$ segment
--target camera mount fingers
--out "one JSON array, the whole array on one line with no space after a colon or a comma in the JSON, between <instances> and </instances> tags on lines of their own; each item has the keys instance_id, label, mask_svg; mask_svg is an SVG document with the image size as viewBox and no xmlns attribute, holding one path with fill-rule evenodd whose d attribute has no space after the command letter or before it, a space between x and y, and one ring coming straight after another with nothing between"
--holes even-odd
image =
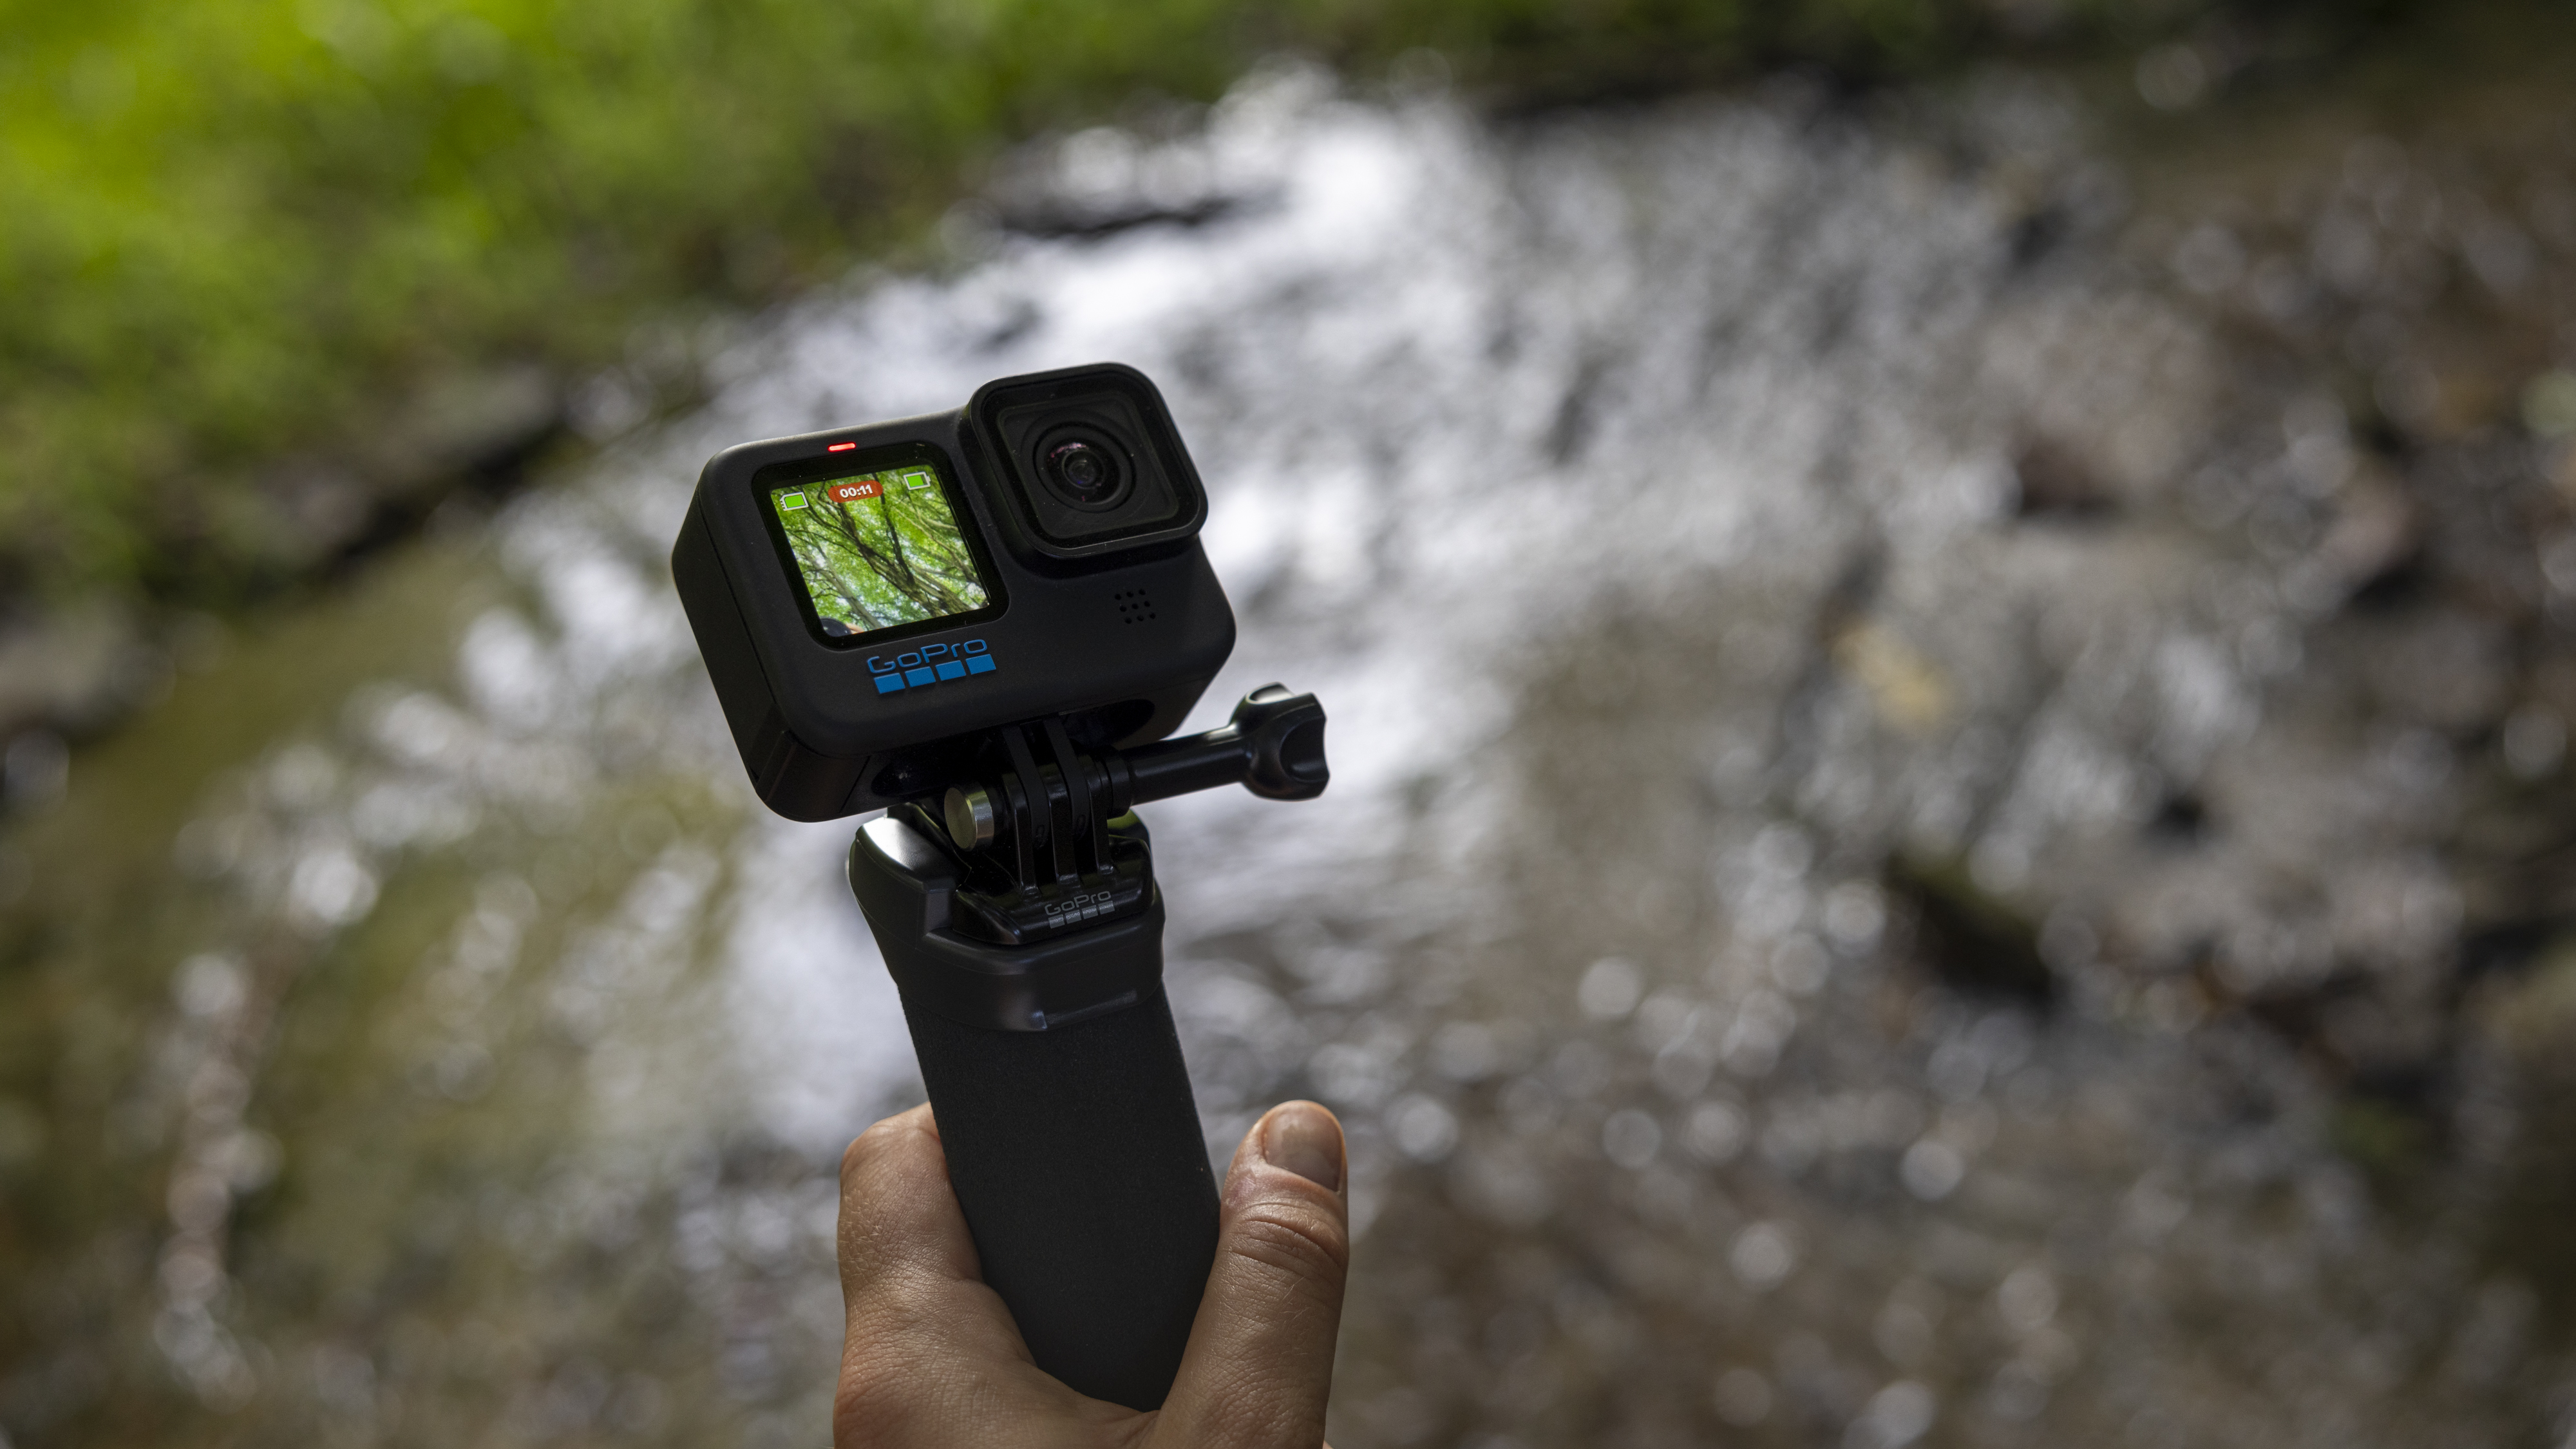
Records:
<instances>
[{"instance_id":1,"label":"camera mount fingers","mask_svg":"<svg viewBox=\"0 0 2576 1449\"><path fill-rule=\"evenodd\" d=\"M1045 971L1049 990L1037 993L1033 976L1045 962L1027 951L1087 936L1110 923L1147 916L1156 906L1149 837L1133 805L1238 782L1269 799L1305 799L1320 794L1330 779L1323 748L1325 716L1319 701L1273 683L1244 698L1225 727L1128 751L1081 749L1062 717L995 729L977 754L989 763L978 778L903 804L861 832L852 857L852 882L873 923L884 908L921 922L906 929L932 939L930 946L887 949L899 978L915 970L941 978L927 994L964 1022L1005 1030L1032 1030L1160 979L1115 971ZM956 948L1002 953L969 965ZM902 906L876 900L899 878Z\"/></svg>"},{"instance_id":2,"label":"camera mount fingers","mask_svg":"<svg viewBox=\"0 0 2576 1449\"><path fill-rule=\"evenodd\" d=\"M1086 857L1077 862L1079 874L1105 872L1111 868L1111 848L1105 815L1099 808L1089 780L1096 763L1077 754L1061 717L1049 717L1042 726L1060 778L1064 785L1070 813L1071 838L1083 848Z\"/></svg>"}]
</instances>

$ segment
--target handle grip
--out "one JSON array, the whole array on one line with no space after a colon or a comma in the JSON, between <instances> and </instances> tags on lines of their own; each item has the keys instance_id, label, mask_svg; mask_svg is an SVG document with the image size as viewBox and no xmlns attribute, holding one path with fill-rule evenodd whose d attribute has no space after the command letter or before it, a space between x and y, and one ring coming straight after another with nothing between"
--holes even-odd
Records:
<instances>
[{"instance_id":1,"label":"handle grip","mask_svg":"<svg viewBox=\"0 0 2576 1449\"><path fill-rule=\"evenodd\" d=\"M1043 1031L999 1030L959 1023L904 996L905 1012L947 1157L949 1175L978 1249L984 1279L1008 1305L1038 1366L1083 1394L1143 1410L1160 1407L1177 1372L1216 1248L1218 1197L1168 1002L1158 982L1139 993L1135 1004Z\"/></svg>"}]
</instances>

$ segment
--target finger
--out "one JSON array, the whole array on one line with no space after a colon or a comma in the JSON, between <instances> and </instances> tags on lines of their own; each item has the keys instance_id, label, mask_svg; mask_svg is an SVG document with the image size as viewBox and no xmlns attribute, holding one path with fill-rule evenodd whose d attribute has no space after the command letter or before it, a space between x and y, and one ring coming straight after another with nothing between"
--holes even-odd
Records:
<instances>
[{"instance_id":1,"label":"finger","mask_svg":"<svg viewBox=\"0 0 2576 1449\"><path fill-rule=\"evenodd\" d=\"M1346 1153L1340 1125L1329 1111L1309 1101L1275 1107L1248 1134L1229 1171L1223 1193L1218 1251L1180 1372L1152 1435L1154 1445L1222 1445L1229 1449L1314 1449L1321 1441L1348 1260Z\"/></svg>"},{"instance_id":2,"label":"finger","mask_svg":"<svg viewBox=\"0 0 2576 1449\"><path fill-rule=\"evenodd\" d=\"M846 1339L834 1415L836 1443L943 1444L962 1431L987 1444L1023 1442L1010 1428L1051 1421L1082 1403L1079 1397L1035 1368L1004 1304L980 1279L975 1246L947 1178L945 1157L927 1105L875 1124L848 1148L842 1162L838 1253L846 1314Z\"/></svg>"},{"instance_id":3,"label":"finger","mask_svg":"<svg viewBox=\"0 0 2576 1449\"><path fill-rule=\"evenodd\" d=\"M874 1285L908 1279L977 1280L981 1276L974 1246L947 1179L944 1153L928 1103L874 1124L845 1150L841 1165L840 1268L846 1298L853 1302Z\"/></svg>"}]
</instances>

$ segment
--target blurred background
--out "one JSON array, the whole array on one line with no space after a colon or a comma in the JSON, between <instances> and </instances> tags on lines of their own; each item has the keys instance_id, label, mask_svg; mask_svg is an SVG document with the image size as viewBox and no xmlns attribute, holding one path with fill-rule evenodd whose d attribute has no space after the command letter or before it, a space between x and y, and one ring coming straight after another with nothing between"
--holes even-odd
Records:
<instances>
[{"instance_id":1,"label":"blurred background","mask_svg":"<svg viewBox=\"0 0 2576 1449\"><path fill-rule=\"evenodd\" d=\"M822 1444L840 1326L830 1238L840 1145L921 1094L891 988L838 877L849 825L791 826L752 802L663 563L699 463L736 440L954 406L991 376L1116 357L1159 379L1212 490L1208 540L1243 640L1191 729L1274 677L1327 700L1336 782L1315 805L1197 797L1156 807L1175 1002L1215 1154L1275 1099L1316 1096L1349 1124L1360 1237L1331 1432L1339 1446L2570 1444L2576 1426L2576 418L2576 17L2551 4L2194 0L976 0L218 0L188 5L0 5L0 1445Z\"/></svg>"}]
</instances>

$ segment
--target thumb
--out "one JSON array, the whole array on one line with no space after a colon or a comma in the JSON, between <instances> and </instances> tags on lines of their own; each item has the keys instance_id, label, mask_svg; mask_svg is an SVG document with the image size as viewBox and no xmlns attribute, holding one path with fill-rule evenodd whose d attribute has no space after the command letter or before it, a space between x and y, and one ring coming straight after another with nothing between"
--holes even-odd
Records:
<instances>
[{"instance_id":1,"label":"thumb","mask_svg":"<svg viewBox=\"0 0 2576 1449\"><path fill-rule=\"evenodd\" d=\"M1311 1102L1289 1102L1273 1109L1248 1133L1223 1186L1219 1245L1179 1374L1155 1425L1150 1443L1246 1449L1310 1449L1321 1444L1349 1252L1345 1149L1340 1124L1329 1111Z\"/></svg>"}]
</instances>

